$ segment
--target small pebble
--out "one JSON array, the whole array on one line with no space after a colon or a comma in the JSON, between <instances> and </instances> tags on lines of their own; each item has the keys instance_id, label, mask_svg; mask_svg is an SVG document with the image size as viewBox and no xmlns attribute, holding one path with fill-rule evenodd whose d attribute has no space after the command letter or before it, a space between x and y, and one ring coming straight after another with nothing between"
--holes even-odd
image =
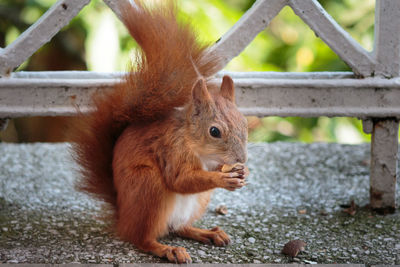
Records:
<instances>
[{"instance_id":1,"label":"small pebble","mask_svg":"<svg viewBox=\"0 0 400 267\"><path fill-rule=\"evenodd\" d=\"M317 264L317 262L308 260L304 260L305 263L310 264Z\"/></svg>"},{"instance_id":2,"label":"small pebble","mask_svg":"<svg viewBox=\"0 0 400 267\"><path fill-rule=\"evenodd\" d=\"M306 245L307 245L304 241L300 240L291 240L285 244L282 250L282 253L289 256L294 257L296 257L300 251L304 251Z\"/></svg>"},{"instance_id":3,"label":"small pebble","mask_svg":"<svg viewBox=\"0 0 400 267\"><path fill-rule=\"evenodd\" d=\"M305 209L302 209L298 210L298 213L301 214L306 214L307 212L307 210Z\"/></svg>"},{"instance_id":4,"label":"small pebble","mask_svg":"<svg viewBox=\"0 0 400 267\"><path fill-rule=\"evenodd\" d=\"M293 260L292 261L296 262L300 262L301 260L299 258L295 257L291 259Z\"/></svg>"},{"instance_id":5,"label":"small pebble","mask_svg":"<svg viewBox=\"0 0 400 267\"><path fill-rule=\"evenodd\" d=\"M250 237L249 236L248 241L253 244L254 244L256 240L254 239L256 238Z\"/></svg>"},{"instance_id":6,"label":"small pebble","mask_svg":"<svg viewBox=\"0 0 400 267\"><path fill-rule=\"evenodd\" d=\"M228 212L228 210L226 206L225 205L222 205L218 206L215 210L216 213L222 215L226 215Z\"/></svg>"}]
</instances>

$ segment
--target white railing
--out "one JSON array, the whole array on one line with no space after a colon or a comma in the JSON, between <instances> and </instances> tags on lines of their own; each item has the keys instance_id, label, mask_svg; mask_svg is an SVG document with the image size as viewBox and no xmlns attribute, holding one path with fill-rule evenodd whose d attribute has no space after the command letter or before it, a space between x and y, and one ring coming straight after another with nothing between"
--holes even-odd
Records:
<instances>
[{"instance_id":1,"label":"white railing","mask_svg":"<svg viewBox=\"0 0 400 267\"><path fill-rule=\"evenodd\" d=\"M363 120L364 132L372 133L371 152L371 207L376 208L388 208L393 210L395 206L398 136L398 120L400 113L400 0L376 0L375 15L375 44L373 52L366 51L344 30L333 20L316 0L258 0L242 17L212 48L217 53L221 56L226 64L246 47L260 31L264 29L283 7L288 6L345 62L352 68L353 72L345 73L276 73L264 72L230 73L236 84L238 105L246 115L269 116L301 116L305 117L326 116L342 116L357 117ZM0 125L7 118L26 116L51 115L75 115L77 106L83 111L90 109L90 95L97 90L109 90L122 73L69 72L11 72L48 41L80 11L91 0L59 0L34 24L10 45L0 51L0 119ZM128 0L103 0L120 18L119 3Z\"/></svg>"}]
</instances>

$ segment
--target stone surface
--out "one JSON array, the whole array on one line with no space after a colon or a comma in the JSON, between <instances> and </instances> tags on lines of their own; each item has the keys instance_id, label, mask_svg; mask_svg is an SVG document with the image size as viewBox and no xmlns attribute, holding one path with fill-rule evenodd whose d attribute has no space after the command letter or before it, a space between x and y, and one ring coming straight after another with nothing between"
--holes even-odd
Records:
<instances>
[{"instance_id":1,"label":"stone surface","mask_svg":"<svg viewBox=\"0 0 400 267\"><path fill-rule=\"evenodd\" d=\"M232 244L224 248L213 247L171 235L160 240L166 244L184 246L192 256L194 263L264 263L285 264L294 262L303 264L308 263L326 264L330 263L389 264L400 264L400 210L392 215L382 216L362 207L369 202L369 144L354 146L331 144L274 143L274 144L249 144L249 166L251 173L248 186L236 192L216 190L208 211L197 225L208 228L218 225L232 237ZM108 225L99 219L105 216L100 204L87 196L75 191L73 185L76 178L75 166L69 158L69 144L10 144L0 143L0 240L0 263L82 263L87 264L100 263L107 264L130 263L157 263L166 261L138 251L131 245L121 241L108 231ZM307 243L306 250L293 259L281 254L282 246L292 239L301 239ZM342 211L352 199L359 208L353 217ZM225 215L215 214L215 207L225 204L230 212Z\"/></svg>"}]
</instances>

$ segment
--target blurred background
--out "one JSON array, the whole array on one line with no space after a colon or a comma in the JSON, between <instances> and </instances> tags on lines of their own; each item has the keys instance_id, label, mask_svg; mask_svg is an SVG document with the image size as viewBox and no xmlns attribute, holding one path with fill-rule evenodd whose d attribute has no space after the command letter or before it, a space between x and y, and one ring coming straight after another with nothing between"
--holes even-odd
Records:
<instances>
[{"instance_id":1,"label":"blurred background","mask_svg":"<svg viewBox=\"0 0 400 267\"><path fill-rule=\"evenodd\" d=\"M58 33L53 39L19 67L16 71L75 70L106 71L125 71L136 45L118 19L101 0L91 0L90 4L84 8L72 22ZM263 32L259 34L243 53L232 61L225 69L233 71L278 71L282 72L335 71L350 71L349 67L330 50L289 7L285 7ZM370 137L362 132L361 121L355 118L304 118L292 117L288 118L270 117L265 118L249 117L249 141L254 142L292 141L305 142L333 142L353 144L370 141ZM204 42L214 42L234 24L256 0L178 0L183 17L190 20L198 32ZM373 47L374 19L375 0L319 0L321 4L336 21L346 30L366 49L371 51ZM68 122L75 118L61 117L32 117L11 120L6 130L0 133L0 141L11 142L53 142L68 141ZM53 4L56 0L0 0L0 47L4 47L12 42Z\"/></svg>"}]
</instances>

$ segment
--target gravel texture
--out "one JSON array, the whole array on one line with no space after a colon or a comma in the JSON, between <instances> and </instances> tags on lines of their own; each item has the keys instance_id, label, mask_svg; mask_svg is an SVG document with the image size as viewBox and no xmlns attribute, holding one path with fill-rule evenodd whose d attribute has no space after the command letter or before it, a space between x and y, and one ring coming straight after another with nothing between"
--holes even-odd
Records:
<instances>
[{"instance_id":1,"label":"gravel texture","mask_svg":"<svg viewBox=\"0 0 400 267\"><path fill-rule=\"evenodd\" d=\"M400 264L400 211L384 216L371 212L366 208L359 208L354 216L345 213L342 206L353 200L360 207L368 204L369 180L368 174L369 144L353 146L332 144L273 143L275 144L249 144L249 166L251 173L248 186L236 192L216 190L208 211L198 225L207 228L221 226L232 238L232 245L220 249L171 235L163 238L162 243L186 247L195 263L352 263L375 264ZM99 263L160 262L166 261L138 251L131 245L118 240L108 229L108 225L98 218L105 216L100 204L81 193L75 191L73 185L76 178L75 166L69 157L69 144L12 144L0 143L0 252L0 263ZM283 255L281 251L285 243L294 239L301 239L307 243L305 250L293 258ZM219 216L214 210L218 205L226 205L229 214ZM399 192L397 198L400 203Z\"/></svg>"}]
</instances>

